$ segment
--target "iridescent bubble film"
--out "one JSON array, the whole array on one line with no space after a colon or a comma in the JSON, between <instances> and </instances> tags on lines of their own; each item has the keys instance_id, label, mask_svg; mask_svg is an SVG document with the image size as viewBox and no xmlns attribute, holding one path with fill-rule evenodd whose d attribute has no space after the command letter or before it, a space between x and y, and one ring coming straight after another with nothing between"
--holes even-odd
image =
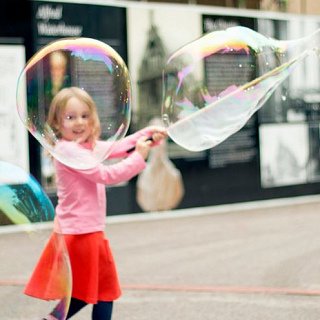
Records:
<instances>
[{"instance_id":1,"label":"iridescent bubble film","mask_svg":"<svg viewBox=\"0 0 320 320\"><path fill-rule=\"evenodd\" d=\"M131 84L128 70L124 62L117 52L106 44L100 41L88 38L65 38L56 41L39 50L27 63L19 78L17 88L17 102L18 110L21 120L31 133L49 153L61 162L73 168L88 168L93 167L106 159L115 146L116 142L126 134L130 122L131 102ZM95 133L95 138L100 142L84 148L80 139L70 140L70 144L61 148L59 144L65 137L61 136L58 126L47 120L53 99L63 88L77 87L88 93L95 103L95 110L90 109L90 117L93 111L98 117L100 125L95 124L93 129L101 135ZM61 101L61 113L65 107L65 103Z\"/></svg>"},{"instance_id":2,"label":"iridescent bubble film","mask_svg":"<svg viewBox=\"0 0 320 320\"><path fill-rule=\"evenodd\" d=\"M166 64L163 75L163 95L162 118L170 137L174 141L181 146L191 151L200 151L214 147L242 128L250 117L261 107L274 91L291 73L298 64L309 55L317 51L320 44L319 30L308 37L302 39L289 41L282 41L266 37L259 33L244 27L234 27L210 33L188 44L177 51L170 57Z\"/></svg>"},{"instance_id":3,"label":"iridescent bubble film","mask_svg":"<svg viewBox=\"0 0 320 320\"><path fill-rule=\"evenodd\" d=\"M65 320L70 302L72 283L70 264L63 237L56 233L52 241L48 241L52 232L52 221L54 217L54 209L49 199L35 179L18 167L12 164L0 161L0 270L0 307L2 319L36 319L46 316L58 303L59 305L56 315L57 319ZM34 288L30 287L29 282L36 267L41 269L42 284L37 283L37 287L43 294L42 299L35 299ZM49 245L51 256L50 263L42 265L38 262L44 247Z\"/></svg>"}]
</instances>

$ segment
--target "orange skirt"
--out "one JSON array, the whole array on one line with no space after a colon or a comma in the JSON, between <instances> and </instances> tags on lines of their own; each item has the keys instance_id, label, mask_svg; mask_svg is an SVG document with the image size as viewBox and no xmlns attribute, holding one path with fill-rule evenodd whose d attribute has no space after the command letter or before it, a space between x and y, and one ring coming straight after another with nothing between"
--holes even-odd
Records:
<instances>
[{"instance_id":1,"label":"orange skirt","mask_svg":"<svg viewBox=\"0 0 320 320\"><path fill-rule=\"evenodd\" d=\"M114 259L108 240L104 236L103 231L86 234L74 235L63 235L69 256L72 274L72 297L79 299L88 303L95 304L99 301L113 301L121 296L121 291ZM68 281L65 275L61 274L61 255L57 257L57 252L58 234L53 233L43 252L31 277L24 291L25 294L38 298L46 300L54 300L63 298L63 291L67 284L63 284L61 280ZM60 263L55 262L60 259Z\"/></svg>"}]
</instances>

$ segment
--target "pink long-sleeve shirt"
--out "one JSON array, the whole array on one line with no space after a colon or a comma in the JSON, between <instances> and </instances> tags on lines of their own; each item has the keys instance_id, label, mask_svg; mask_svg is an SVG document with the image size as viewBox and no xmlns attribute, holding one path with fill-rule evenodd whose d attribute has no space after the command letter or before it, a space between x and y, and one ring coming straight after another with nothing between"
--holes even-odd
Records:
<instances>
[{"instance_id":1,"label":"pink long-sleeve shirt","mask_svg":"<svg viewBox=\"0 0 320 320\"><path fill-rule=\"evenodd\" d=\"M104 230L106 213L106 198L105 185L112 185L129 180L143 170L146 165L145 161L139 152L134 151L128 155L127 150L134 146L139 138L143 136L151 136L151 132L150 127L123 138L108 158L126 158L115 164L109 165L100 164L92 168L79 170L67 166L55 159L54 162L56 173L56 178L58 202L56 209L56 215L54 231L59 233L68 234L81 234L94 232ZM69 142L64 141L60 144L65 144L65 148Z\"/></svg>"}]
</instances>

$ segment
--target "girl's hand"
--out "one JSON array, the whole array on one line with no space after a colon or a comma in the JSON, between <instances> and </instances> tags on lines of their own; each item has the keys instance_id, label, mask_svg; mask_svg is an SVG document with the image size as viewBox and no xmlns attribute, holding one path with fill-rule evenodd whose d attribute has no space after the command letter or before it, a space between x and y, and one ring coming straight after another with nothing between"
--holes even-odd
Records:
<instances>
[{"instance_id":1,"label":"girl's hand","mask_svg":"<svg viewBox=\"0 0 320 320\"><path fill-rule=\"evenodd\" d=\"M166 129L162 127L158 126L152 126L151 129L152 134L152 138L153 142L157 143L166 138L167 138L168 135Z\"/></svg>"},{"instance_id":2,"label":"girl's hand","mask_svg":"<svg viewBox=\"0 0 320 320\"><path fill-rule=\"evenodd\" d=\"M142 137L137 141L136 146L136 151L140 153L142 157L146 160L149 154L150 149L152 145L152 141L148 140L148 137Z\"/></svg>"}]
</instances>

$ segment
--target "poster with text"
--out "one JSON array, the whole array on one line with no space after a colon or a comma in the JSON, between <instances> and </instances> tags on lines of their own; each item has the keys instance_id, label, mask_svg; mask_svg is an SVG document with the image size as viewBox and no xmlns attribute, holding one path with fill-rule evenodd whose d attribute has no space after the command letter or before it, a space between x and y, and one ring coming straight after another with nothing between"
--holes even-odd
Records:
<instances>
[{"instance_id":1,"label":"poster with text","mask_svg":"<svg viewBox=\"0 0 320 320\"><path fill-rule=\"evenodd\" d=\"M25 48L21 45L4 45L0 44L0 117L0 143L1 153L0 160L14 164L29 172L29 159L28 136L28 131L21 121L17 111L16 97L17 81L21 72L25 65ZM26 86L22 84L22 89Z\"/></svg>"},{"instance_id":2,"label":"poster with text","mask_svg":"<svg viewBox=\"0 0 320 320\"><path fill-rule=\"evenodd\" d=\"M55 40L67 37L83 37L96 39L110 46L126 61L127 57L126 34L126 9L120 7L73 3L63 3L47 1L34 1L32 8L34 36L34 50L36 51ZM73 86L84 87L92 97L96 104L100 119L113 117L115 122L117 121L117 112L113 103L112 78L106 76L103 68L92 60L78 60L76 63L72 62L70 50L60 50L43 58L42 68L39 67L37 91L40 101L44 101L46 116L53 98L62 88ZM47 191L55 191L56 186L54 169L51 156L40 147L41 171L41 183ZM103 140L107 130L102 129L101 136Z\"/></svg>"}]
</instances>

